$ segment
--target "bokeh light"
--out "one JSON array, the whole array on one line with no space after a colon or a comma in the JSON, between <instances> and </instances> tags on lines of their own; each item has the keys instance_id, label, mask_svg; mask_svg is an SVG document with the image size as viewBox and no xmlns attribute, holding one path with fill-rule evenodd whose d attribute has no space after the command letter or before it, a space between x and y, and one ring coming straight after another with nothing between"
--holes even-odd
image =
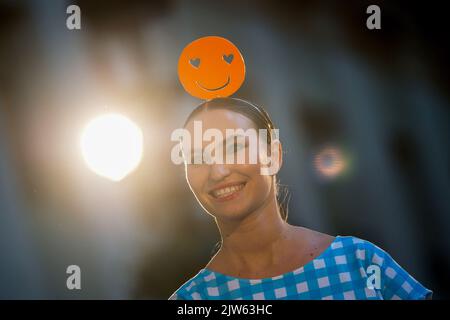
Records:
<instances>
[{"instance_id":1,"label":"bokeh light","mask_svg":"<svg viewBox=\"0 0 450 320\"><path fill-rule=\"evenodd\" d=\"M83 157L88 167L97 174L115 181L120 181L137 167L141 160L143 147L143 134L139 127L130 120L124 116L119 114L105 114L94 119L87 125L82 134L81 141L81 148Z\"/></svg>"},{"instance_id":2,"label":"bokeh light","mask_svg":"<svg viewBox=\"0 0 450 320\"><path fill-rule=\"evenodd\" d=\"M314 164L316 171L321 177L328 178L335 178L340 175L344 172L347 166L347 162L342 152L338 147L325 147L317 153L314 159Z\"/></svg>"}]
</instances>

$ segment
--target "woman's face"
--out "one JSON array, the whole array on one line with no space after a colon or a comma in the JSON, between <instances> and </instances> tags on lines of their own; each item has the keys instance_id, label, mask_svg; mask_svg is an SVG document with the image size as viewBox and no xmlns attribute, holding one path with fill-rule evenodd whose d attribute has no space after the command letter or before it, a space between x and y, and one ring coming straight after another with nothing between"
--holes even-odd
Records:
<instances>
[{"instance_id":1,"label":"woman's face","mask_svg":"<svg viewBox=\"0 0 450 320\"><path fill-rule=\"evenodd\" d=\"M219 219L228 220L240 220L264 205L274 195L273 184L273 176L260 174L260 159L258 155L256 164L249 164L250 149L249 144L250 140L246 136L244 145L237 139L230 140L223 142L223 154L225 159L225 152L245 153L245 164L237 164L235 160L232 164L208 164L204 163L198 164L186 164L186 175L189 186L199 202L207 212ZM252 128L257 130L253 121L239 113L222 109L202 111L187 123L186 128L190 133L192 142L194 140L194 121L202 121L202 133L209 129L218 129L226 139L226 129L241 129L245 131ZM202 150L194 150L194 143L192 143L191 156L195 152L200 153L215 140L211 141L202 142Z\"/></svg>"}]
</instances>

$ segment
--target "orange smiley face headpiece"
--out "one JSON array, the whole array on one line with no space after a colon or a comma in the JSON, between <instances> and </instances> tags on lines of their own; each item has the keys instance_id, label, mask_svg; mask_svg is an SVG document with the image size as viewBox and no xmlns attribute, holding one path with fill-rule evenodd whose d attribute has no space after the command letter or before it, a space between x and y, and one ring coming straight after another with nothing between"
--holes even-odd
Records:
<instances>
[{"instance_id":1,"label":"orange smiley face headpiece","mask_svg":"<svg viewBox=\"0 0 450 320\"><path fill-rule=\"evenodd\" d=\"M228 97L237 91L245 80L245 66L243 58L241 54L235 45L226 39L218 36L206 36L198 39L192 42L184 48L179 58L178 65L178 73L179 79L185 90L190 94L198 98L207 100L218 97Z\"/></svg>"}]
</instances>

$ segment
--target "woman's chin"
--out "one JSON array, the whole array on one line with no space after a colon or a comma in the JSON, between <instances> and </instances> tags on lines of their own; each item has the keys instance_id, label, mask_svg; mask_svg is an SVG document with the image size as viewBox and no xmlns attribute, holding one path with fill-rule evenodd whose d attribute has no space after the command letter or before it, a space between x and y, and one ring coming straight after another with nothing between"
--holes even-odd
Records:
<instances>
[{"instance_id":1,"label":"woman's chin","mask_svg":"<svg viewBox=\"0 0 450 320\"><path fill-rule=\"evenodd\" d=\"M246 210L238 210L234 209L236 210L212 210L213 214L212 215L217 219L225 221L234 221L234 222L242 220L248 216L249 212Z\"/></svg>"}]
</instances>

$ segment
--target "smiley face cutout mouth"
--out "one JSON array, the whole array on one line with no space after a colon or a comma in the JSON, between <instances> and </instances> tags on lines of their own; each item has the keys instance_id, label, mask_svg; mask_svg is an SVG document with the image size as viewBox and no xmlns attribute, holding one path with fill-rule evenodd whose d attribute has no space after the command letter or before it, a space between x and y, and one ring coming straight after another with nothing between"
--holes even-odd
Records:
<instances>
[{"instance_id":1,"label":"smiley face cutout mouth","mask_svg":"<svg viewBox=\"0 0 450 320\"><path fill-rule=\"evenodd\" d=\"M195 81L196 84L201 88L207 91L216 91L220 90L224 88L230 83L231 79L231 78L232 77L228 76L227 82L223 85L219 87L215 88L208 88L203 86L199 81Z\"/></svg>"}]
</instances>

